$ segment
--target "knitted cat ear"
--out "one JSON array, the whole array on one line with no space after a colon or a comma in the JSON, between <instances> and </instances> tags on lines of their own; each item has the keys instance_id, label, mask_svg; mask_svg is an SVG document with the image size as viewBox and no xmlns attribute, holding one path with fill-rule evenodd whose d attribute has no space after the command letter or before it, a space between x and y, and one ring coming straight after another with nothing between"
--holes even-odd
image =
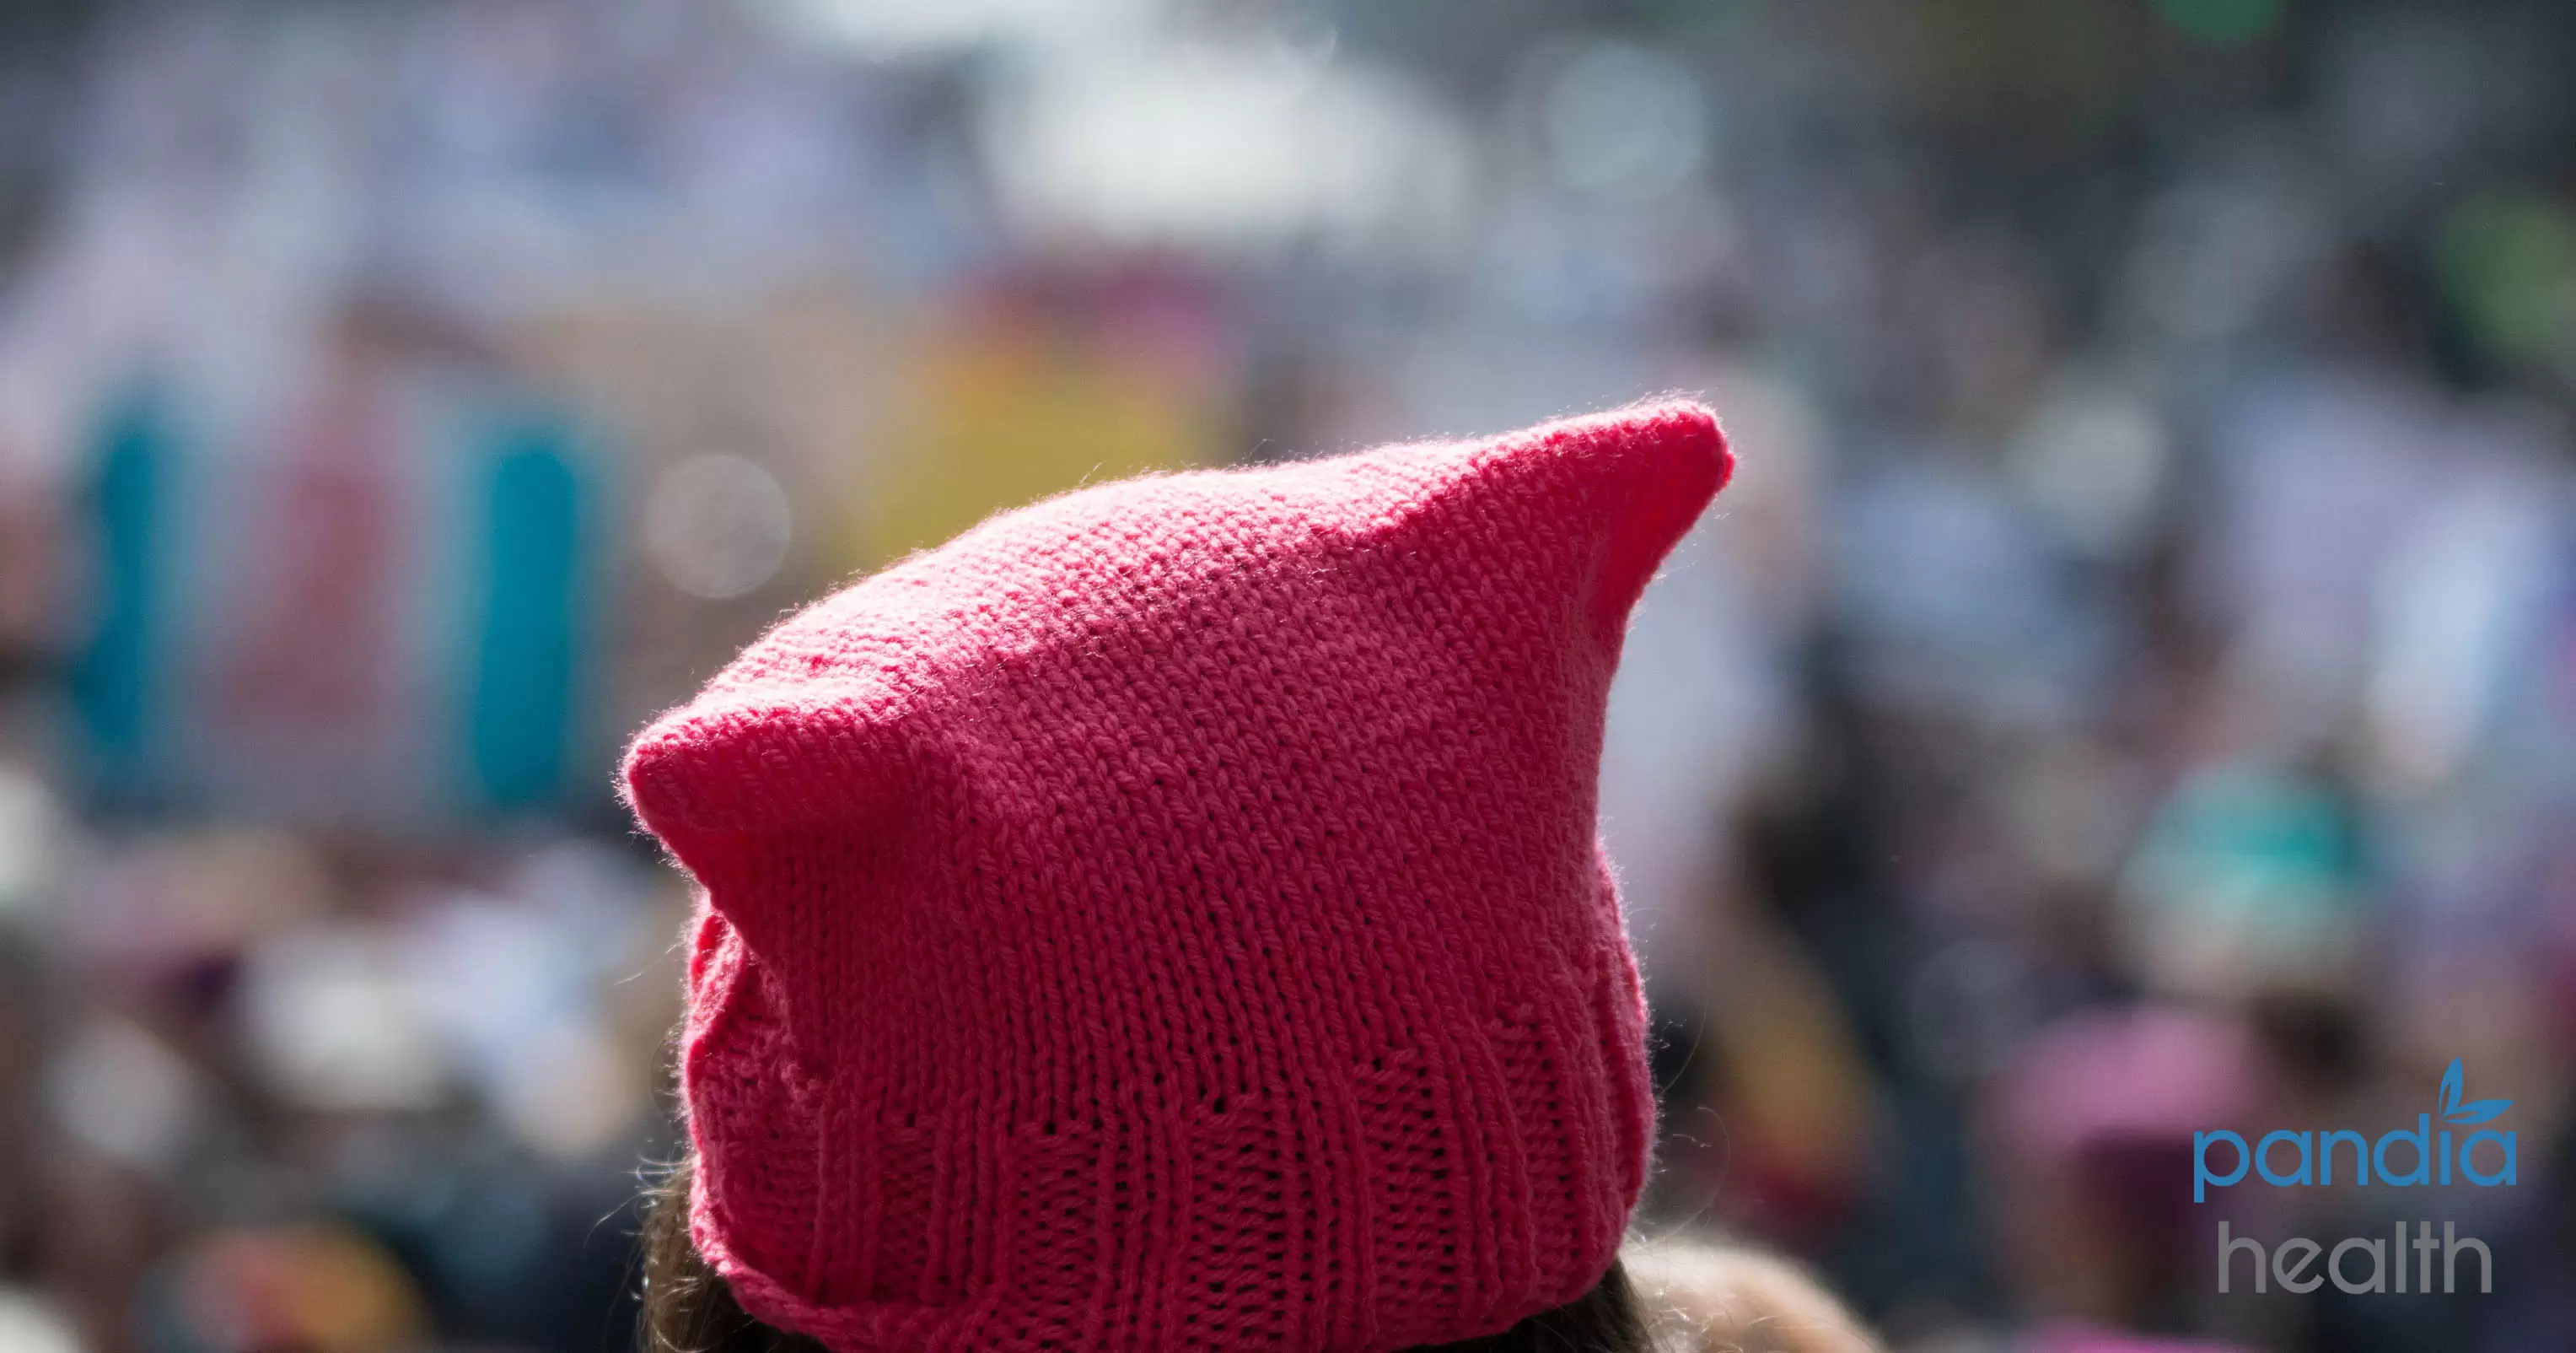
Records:
<instances>
[{"instance_id":1,"label":"knitted cat ear","mask_svg":"<svg viewBox=\"0 0 2576 1353\"><path fill-rule=\"evenodd\" d=\"M1713 412L1695 402L1673 401L1543 425L1490 442L1476 458L1476 468L1453 488L1464 506L1489 509L1511 537L1527 540L1569 530L1582 536L1580 553L1594 561L1585 608L1599 636L1615 648L1630 613L1659 566L1732 475L1734 462Z\"/></svg>"},{"instance_id":2,"label":"knitted cat ear","mask_svg":"<svg viewBox=\"0 0 2576 1353\"><path fill-rule=\"evenodd\" d=\"M703 834L739 829L747 823L858 819L899 794L904 760L897 725L853 698L795 700L749 696L737 702L705 702L670 714L638 736L626 755L621 778L629 806L650 831L686 855L684 842Z\"/></svg>"},{"instance_id":3,"label":"knitted cat ear","mask_svg":"<svg viewBox=\"0 0 2576 1353\"><path fill-rule=\"evenodd\" d=\"M940 590L941 554L933 553L898 580L895 569L788 622L755 646L698 702L668 714L636 739L623 766L626 797L643 823L687 860L696 838L748 828L866 820L909 792L927 752L903 731L913 678L895 673L944 645L975 652L987 598L969 589ZM1285 473L1318 475L1329 488L1315 512L1371 513L1365 478L1385 471L1432 481L1423 527L1484 537L1478 552L1496 561L1540 557L1573 565L1530 581L1558 598L1574 585L1605 652L1615 655L1627 617L1652 574L1731 474L1732 461L1712 413L1696 403L1672 402L1554 423L1468 446L1417 446L1297 467ZM1084 528L1083 519L1023 518L1020 534L983 537L979 567L1040 577L1063 562L1020 539ZM1101 580L1057 576L1043 585L1007 589L1011 605L1048 608ZM1199 482L1233 487L1249 512L1256 499L1240 490L1258 481L1223 474ZM1126 490L1136 494L1159 491L1149 480Z\"/></svg>"}]
</instances>

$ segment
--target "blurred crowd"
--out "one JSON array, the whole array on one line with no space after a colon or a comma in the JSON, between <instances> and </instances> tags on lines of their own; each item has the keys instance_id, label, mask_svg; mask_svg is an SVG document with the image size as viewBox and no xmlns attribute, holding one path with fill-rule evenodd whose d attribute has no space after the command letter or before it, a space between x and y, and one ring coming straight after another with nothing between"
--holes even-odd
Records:
<instances>
[{"instance_id":1,"label":"blurred crowd","mask_svg":"<svg viewBox=\"0 0 2576 1353\"><path fill-rule=\"evenodd\" d=\"M2576 82L2576 12L2557 0L1408 0L496 0L0 6L0 1348L62 1353L605 1349L630 1339L636 1174L671 1151L665 1063L686 887L629 833L610 784L618 741L791 605L1003 507L1097 478L1482 432L1677 390L1718 406L1742 469L1639 609L1611 717L1601 808L1655 1000L1666 1129L1645 1227L1726 1233L1810 1260L1902 1349L2073 1348L2120 1331L2286 1350L2559 1350L2576 1336ZM2213 1207L2191 1202L2193 1132L2414 1122L2454 1058L2520 1141L2512 1188L2275 1190L2226 1205L2241 1234L2384 1235L2397 1218L2450 1219L2495 1249L2492 1295L2217 1294Z\"/></svg>"}]
</instances>

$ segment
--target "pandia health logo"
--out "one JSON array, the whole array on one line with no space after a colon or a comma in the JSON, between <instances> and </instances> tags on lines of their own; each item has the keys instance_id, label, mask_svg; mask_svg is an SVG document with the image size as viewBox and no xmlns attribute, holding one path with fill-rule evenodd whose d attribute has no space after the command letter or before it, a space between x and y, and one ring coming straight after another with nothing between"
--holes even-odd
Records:
<instances>
[{"instance_id":1,"label":"pandia health logo","mask_svg":"<svg viewBox=\"0 0 2576 1353\"><path fill-rule=\"evenodd\" d=\"M2419 1114L2415 1125L2370 1136L2359 1130L2271 1131L2250 1146L2242 1134L2228 1130L2194 1133L2194 1202L2207 1202L2210 1190L2236 1187L2251 1177L2276 1188L2351 1186L2382 1187L2448 1187L2459 1181L2480 1188L2510 1187L2518 1181L2518 1145L2515 1132L2482 1127L2512 1108L2512 1100L2490 1099L2463 1102L2463 1065L2455 1058L2441 1081L2433 1113ZM2441 1292L2455 1291L2463 1256L2477 1260L2478 1291L2492 1291L2492 1254L2479 1239L2458 1236L2452 1223L2444 1222L2437 1240L2430 1220L2419 1223L2412 1238L2401 1219L2391 1239L2349 1237L2328 1251L2316 1241L2295 1237L2268 1251L2257 1239L2232 1237L2225 1221L2218 1226L2218 1291L2229 1291L2231 1257L2250 1253L2255 1291L2265 1291L2267 1274L2291 1292L2311 1292L2330 1279L2343 1293L2434 1292L2438 1257ZM2319 1255L2328 1255L2322 1273L2310 1271Z\"/></svg>"}]
</instances>

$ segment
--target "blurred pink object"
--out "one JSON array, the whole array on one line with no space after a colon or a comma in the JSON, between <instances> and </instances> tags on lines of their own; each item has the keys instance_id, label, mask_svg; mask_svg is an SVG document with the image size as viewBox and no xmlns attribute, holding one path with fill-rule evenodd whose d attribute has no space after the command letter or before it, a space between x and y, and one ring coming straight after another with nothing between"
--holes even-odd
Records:
<instances>
[{"instance_id":1,"label":"blurred pink object","mask_svg":"<svg viewBox=\"0 0 2576 1353\"><path fill-rule=\"evenodd\" d=\"M2073 1325L2049 1327L2035 1335L2026 1346L2025 1353L2247 1353L2240 1345L2207 1341L2163 1339Z\"/></svg>"},{"instance_id":2,"label":"blurred pink object","mask_svg":"<svg viewBox=\"0 0 2576 1353\"><path fill-rule=\"evenodd\" d=\"M2057 1158L2107 1144L2189 1142L2193 1133L2239 1123L2252 1098L2251 1052L2242 1033L2230 1024L2181 1010L2147 1009L2073 1016L2034 1038L2014 1060L1999 1094L1997 1126L2015 1149Z\"/></svg>"}]
</instances>

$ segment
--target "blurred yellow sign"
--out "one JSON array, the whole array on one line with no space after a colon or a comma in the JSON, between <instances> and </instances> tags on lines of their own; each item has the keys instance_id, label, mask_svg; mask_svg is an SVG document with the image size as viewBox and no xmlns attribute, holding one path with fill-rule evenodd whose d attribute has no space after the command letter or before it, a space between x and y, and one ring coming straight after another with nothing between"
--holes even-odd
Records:
<instances>
[{"instance_id":1,"label":"blurred yellow sign","mask_svg":"<svg viewBox=\"0 0 2576 1353\"><path fill-rule=\"evenodd\" d=\"M1162 369L1097 342L1048 332L1034 325L986 318L932 338L904 386L909 401L892 421L856 508L853 539L857 565L872 569L919 548L939 544L994 513L1079 486L1208 462L1218 434L1211 401Z\"/></svg>"}]
</instances>

